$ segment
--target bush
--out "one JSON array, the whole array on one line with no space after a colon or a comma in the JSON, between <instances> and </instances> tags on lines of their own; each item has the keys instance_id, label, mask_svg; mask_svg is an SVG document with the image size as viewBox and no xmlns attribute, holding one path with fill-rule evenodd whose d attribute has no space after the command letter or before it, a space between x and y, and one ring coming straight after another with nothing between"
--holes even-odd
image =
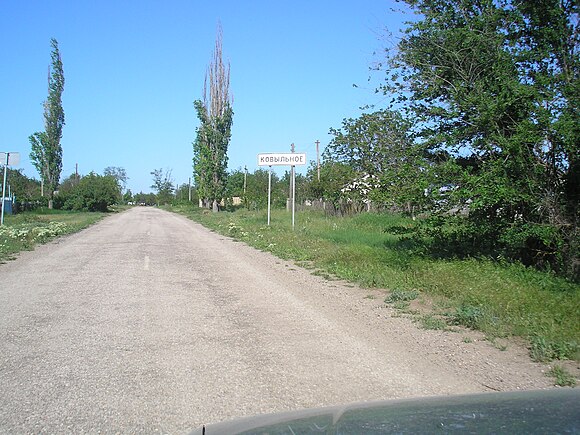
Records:
<instances>
[{"instance_id":1,"label":"bush","mask_svg":"<svg viewBox=\"0 0 580 435\"><path fill-rule=\"evenodd\" d=\"M509 260L544 271L550 271L576 282L580 280L578 267L574 267L577 261L579 252L576 232L565 233L566 228L548 224L515 222L507 223L499 219L495 219L473 213L469 216L450 216L434 215L418 223L414 228L387 228L385 231L401 235L399 245L413 249L414 253L439 258L454 258L485 257L498 260Z\"/></svg>"},{"instance_id":2,"label":"bush","mask_svg":"<svg viewBox=\"0 0 580 435\"><path fill-rule=\"evenodd\" d=\"M97 211L106 212L109 206L115 204L120 196L120 192L118 184L115 178L111 176L102 176L92 172L81 178L78 184L63 192L55 197L55 207L67 210L88 211Z\"/></svg>"}]
</instances>

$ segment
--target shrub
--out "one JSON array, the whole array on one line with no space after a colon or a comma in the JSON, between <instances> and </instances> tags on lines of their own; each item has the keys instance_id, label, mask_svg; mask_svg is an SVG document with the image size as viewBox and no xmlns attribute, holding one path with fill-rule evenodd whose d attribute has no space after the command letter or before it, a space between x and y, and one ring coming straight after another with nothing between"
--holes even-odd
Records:
<instances>
[{"instance_id":1,"label":"shrub","mask_svg":"<svg viewBox=\"0 0 580 435\"><path fill-rule=\"evenodd\" d=\"M68 210L72 210L97 211L106 212L109 206L115 204L120 196L119 187L115 178L111 176L102 176L92 172L81 178L77 185L73 186L69 190L58 195L55 199L55 206Z\"/></svg>"}]
</instances>

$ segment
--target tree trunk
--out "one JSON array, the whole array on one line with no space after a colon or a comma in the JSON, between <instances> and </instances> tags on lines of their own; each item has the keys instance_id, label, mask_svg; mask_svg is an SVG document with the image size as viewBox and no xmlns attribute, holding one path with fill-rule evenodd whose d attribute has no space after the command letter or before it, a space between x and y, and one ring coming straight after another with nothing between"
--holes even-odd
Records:
<instances>
[{"instance_id":1,"label":"tree trunk","mask_svg":"<svg viewBox=\"0 0 580 435\"><path fill-rule=\"evenodd\" d=\"M49 199L48 204L48 209L51 209L52 211L53 207L53 199Z\"/></svg>"}]
</instances>

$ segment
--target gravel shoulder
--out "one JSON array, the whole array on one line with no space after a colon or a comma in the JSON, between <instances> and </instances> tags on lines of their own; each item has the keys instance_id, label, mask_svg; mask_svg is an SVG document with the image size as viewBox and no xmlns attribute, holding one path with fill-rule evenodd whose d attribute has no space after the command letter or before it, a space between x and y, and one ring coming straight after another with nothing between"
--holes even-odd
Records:
<instances>
[{"instance_id":1,"label":"gravel shoulder","mask_svg":"<svg viewBox=\"0 0 580 435\"><path fill-rule=\"evenodd\" d=\"M544 375L545 365L531 362L525 349L511 344L503 352L473 333L468 344L458 332L423 330L384 305L382 293L319 277L291 263L216 234L183 217L153 208L140 207L115 215L79 233L21 254L17 260L0 265L0 404L0 432L154 432L183 433L195 427L242 416L372 400L495 391L550 388L551 380Z\"/></svg>"}]
</instances>

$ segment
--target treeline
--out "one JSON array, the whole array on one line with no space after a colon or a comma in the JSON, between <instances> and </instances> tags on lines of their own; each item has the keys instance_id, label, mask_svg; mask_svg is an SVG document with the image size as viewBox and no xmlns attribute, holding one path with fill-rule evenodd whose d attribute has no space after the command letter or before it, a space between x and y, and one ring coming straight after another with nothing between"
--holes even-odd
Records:
<instances>
[{"instance_id":1,"label":"treeline","mask_svg":"<svg viewBox=\"0 0 580 435\"><path fill-rule=\"evenodd\" d=\"M74 173L61 182L56 190L50 195L42 196L41 182L35 179L27 177L21 170L8 169L8 176L10 191L15 200L14 212L26 211L49 206L49 201L52 197L52 207L56 209L81 211L107 211L109 206L123 202L122 185L116 177L109 174L102 175L92 172L84 177Z\"/></svg>"},{"instance_id":2,"label":"treeline","mask_svg":"<svg viewBox=\"0 0 580 435\"><path fill-rule=\"evenodd\" d=\"M431 254L461 256L480 255L513 259L578 279L580 272L578 226L580 190L580 80L578 2L550 0L539 2L472 0L407 0L409 7L419 14L417 20L409 24L395 50L388 51L378 69L385 73L386 80L379 90L391 99L390 108L344 121L342 128L332 131L334 139L326 151L328 165L344 165L355 172L357 179L367 178L362 196L423 214L428 218L408 236L431 241L428 250Z\"/></svg>"},{"instance_id":3,"label":"treeline","mask_svg":"<svg viewBox=\"0 0 580 435\"><path fill-rule=\"evenodd\" d=\"M579 280L580 271L578 226L580 190L580 51L579 4L573 1L547 0L540 2L477 0L406 0L407 5L418 14L416 20L408 24L397 46L387 50L377 69L385 74L384 83L377 91L389 98L390 106L352 119L345 119L341 127L330 130L333 138L325 151L319 178L310 168L303 191L313 198L322 198L335 204L359 202L381 208L394 208L420 218L413 228L390 229L404 233L406 242L427 255L462 257L480 256L517 261Z\"/></svg>"}]
</instances>

